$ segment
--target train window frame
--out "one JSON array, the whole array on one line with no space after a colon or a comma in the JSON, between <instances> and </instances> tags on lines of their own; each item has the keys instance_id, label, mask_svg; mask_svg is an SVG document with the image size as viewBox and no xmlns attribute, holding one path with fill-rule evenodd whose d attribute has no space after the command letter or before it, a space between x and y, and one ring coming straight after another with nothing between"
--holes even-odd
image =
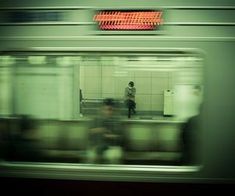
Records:
<instances>
[{"instance_id":1,"label":"train window frame","mask_svg":"<svg viewBox=\"0 0 235 196\"><path fill-rule=\"evenodd\" d=\"M10 162L2 160L0 162L0 168L2 168L6 171L13 168L16 175L22 175L21 169L30 167L30 170L44 168L47 173L50 168L59 169L61 173L64 169L68 171L74 170L79 171L87 171L91 172L91 176L93 176L95 170L101 172L104 170L108 172L104 178L113 179L109 172L121 171L121 172L134 171L134 173L130 174L131 178L138 173L138 175L142 172L146 171L154 173L155 177L162 174L179 174L196 173L200 171L203 167L201 164L186 166L185 165L179 166L145 165L124 165L126 164L114 165L110 164L94 165L74 163L73 164L67 163L53 163L53 164L45 162L41 163L21 162ZM65 56L69 56L92 55L95 53L98 55L104 52L107 52L107 54L111 55L119 53L123 55L130 55L132 52L134 56L140 53L146 54L149 53L156 54L156 52L161 52L165 53L170 52L170 53L179 52L190 54L194 54L198 55L204 59L204 53L201 49L195 48L160 48L149 48L149 52L142 48L137 49L133 47L133 49L137 50L137 53L132 51L131 53L127 54L125 53L132 50L126 49L120 52L120 48L112 48L111 52L110 50L105 51L101 48L97 49L93 49L87 48L87 50L83 48L67 48L61 49L53 48L52 50L48 50L48 48L33 48L35 49L30 49L7 51L2 51L0 55L7 55L15 53L19 55L24 54L56 55ZM139 177L142 179L151 180L151 176L149 179L146 175ZM45 173L41 175L47 178L53 173L47 174ZM79 174L76 178L80 178ZM206 65L203 63L203 67ZM147 122L149 121L143 120L141 120ZM70 178L69 175L66 177ZM32 173L32 177L34 176Z\"/></svg>"},{"instance_id":2,"label":"train window frame","mask_svg":"<svg viewBox=\"0 0 235 196\"><path fill-rule=\"evenodd\" d=\"M193 56L198 57L204 60L204 53L201 49L195 48L132 48L131 46L131 49L127 48L109 47L111 48L105 50L101 48L67 48L67 47L62 49L54 48L54 47L49 50L48 49L48 48L34 47L36 48L23 49L8 51L4 51L0 52L1 55L14 54L21 56L19 55L25 55L25 54L33 56L37 56L37 55L41 56L45 55L46 56L72 56L76 57L89 56L102 56L105 51L105 56L140 56L138 55L145 56L156 56L156 53L164 56L173 55L179 55L192 57ZM75 115L75 119L79 118L79 115ZM204 64L203 62L203 68L204 66L205 62Z\"/></svg>"}]
</instances>

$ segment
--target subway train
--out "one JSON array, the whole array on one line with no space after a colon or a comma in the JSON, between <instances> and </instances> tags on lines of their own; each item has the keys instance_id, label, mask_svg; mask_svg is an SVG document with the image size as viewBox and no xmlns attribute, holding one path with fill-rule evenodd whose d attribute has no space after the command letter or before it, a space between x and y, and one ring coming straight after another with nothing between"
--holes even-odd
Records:
<instances>
[{"instance_id":1,"label":"subway train","mask_svg":"<svg viewBox=\"0 0 235 196\"><path fill-rule=\"evenodd\" d=\"M22 187L33 187L43 194L51 187L59 193L101 193L104 189L117 194L150 193L150 190L161 194L178 192L183 195L192 191L196 194L201 190L232 190L235 178L234 159L235 145L235 124L234 120L235 104L234 78L235 20L235 2L229 0L219 1L208 0L200 1L161 0L157 1L124 1L104 0L96 2L91 0L83 1L25 1L1 1L0 14L0 143L0 175L6 185L13 185L22 191ZM116 105L116 109L123 131L124 148L121 161L117 163L87 163L87 146L92 119L100 115L102 104L106 98L114 98ZM124 92L130 81L134 82L136 90L135 100L137 113L128 118L124 98ZM193 161L182 161L183 153L192 153ZM40 147L33 150L36 139ZM19 146L19 136L25 139ZM185 137L187 137L187 146L184 146ZM38 151L44 156L37 156Z\"/></svg>"}]
</instances>

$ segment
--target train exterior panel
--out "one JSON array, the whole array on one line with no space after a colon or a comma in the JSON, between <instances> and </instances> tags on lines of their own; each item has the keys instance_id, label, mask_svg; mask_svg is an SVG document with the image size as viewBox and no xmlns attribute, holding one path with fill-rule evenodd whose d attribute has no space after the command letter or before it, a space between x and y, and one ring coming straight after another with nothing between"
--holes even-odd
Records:
<instances>
[{"instance_id":1,"label":"train exterior panel","mask_svg":"<svg viewBox=\"0 0 235 196\"><path fill-rule=\"evenodd\" d=\"M54 56L66 61L66 57L73 59L78 64L82 62L80 58L92 56L100 57L105 56L137 56L167 54L180 54L200 57L203 61L203 110L201 114L201 141L199 150L201 159L200 164L194 165L173 166L159 165L154 166L140 165L96 165L69 163L47 163L9 162L2 160L0 165L2 177L13 177L82 180L109 181L154 182L195 182L199 183L212 182L234 182L235 174L234 166L235 162L234 156L235 148L234 142L235 134L234 110L235 106L235 97L234 86L235 82L234 71L235 11L235 5L233 1L199 1L195 2L183 1L127 1L123 2L106 0L95 2L91 0L79 1L42 1L38 2L26 1L12 4L8 2L2 3L0 10L0 43L1 58L4 74L8 71L4 62L10 62L9 58L18 58L32 56ZM59 113L55 112L58 106L54 103L54 110L47 114L49 119L41 119L42 126L46 126L47 121L54 121L49 117L57 114L58 121L54 122L45 129L57 132L57 127L70 126L71 130L78 126L80 130L84 129L83 120L78 120L80 111L78 105L79 94L73 91L78 88L79 79L75 68L62 67L63 73L60 77L58 88L64 88L65 100L58 99L58 105L64 104L64 108L60 108ZM93 17L102 10L112 11L121 10L133 11L140 10L162 10L163 22L156 29L148 31L138 30L113 30L109 31L101 30ZM14 98L10 92L5 92L5 99L1 96L1 112L7 114L25 109L26 105L21 108L10 104ZM152 122L147 120L126 122L133 125L135 131L139 128L147 134L150 129L154 130L153 126L158 127L160 122ZM53 75L55 70L48 71L42 67L39 72ZM7 83L13 89L20 85L9 79L13 84ZM36 89L32 89L25 92L31 93ZM67 77L73 74L72 81ZM51 80L48 85L55 85ZM45 132L45 137L51 134ZM66 84L71 89L65 88ZM1 87L6 88L3 83ZM20 74L18 69L18 79Z\"/></svg>"}]
</instances>

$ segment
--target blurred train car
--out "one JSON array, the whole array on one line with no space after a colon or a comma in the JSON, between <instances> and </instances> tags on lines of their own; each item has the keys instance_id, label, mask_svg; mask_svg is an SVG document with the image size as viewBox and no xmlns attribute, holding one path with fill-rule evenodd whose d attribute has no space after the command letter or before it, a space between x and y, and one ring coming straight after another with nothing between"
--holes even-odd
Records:
<instances>
[{"instance_id":1,"label":"blurred train car","mask_svg":"<svg viewBox=\"0 0 235 196\"><path fill-rule=\"evenodd\" d=\"M234 153L235 124L234 120L235 104L234 80L235 3L229 0L219 1L208 0L198 1L161 0L157 1L121 1L105 0L95 2L91 0L83 1L26 1L1 1L0 14L0 140L1 149L0 175L6 184L13 184L17 187L30 186L41 190L43 185L60 190L86 194L89 187L98 192L106 188L111 192L122 193L127 189L131 195L131 186L137 194L141 186L146 186L142 193L158 189L160 194L211 188L218 191L220 183L226 185L226 189L231 187L235 180ZM125 126L125 150L122 164L87 164L85 160L88 134L87 129L93 116L97 111L102 101L109 96L120 102L119 113ZM123 103L124 90L129 81L134 81L137 91L136 97L137 113L130 120L126 116L126 109ZM182 130L191 128L196 129L187 147L195 149L195 161L181 162L183 150L182 144ZM20 145L24 152L15 156L14 152L19 148L19 136L23 132L23 141ZM184 126L193 116L198 116L196 124ZM26 121L25 116L32 116L36 121ZM39 150L44 156L33 157ZM13 157L5 155L13 151ZM36 143L40 146L33 151ZM28 153L29 157L21 158Z\"/></svg>"}]
</instances>

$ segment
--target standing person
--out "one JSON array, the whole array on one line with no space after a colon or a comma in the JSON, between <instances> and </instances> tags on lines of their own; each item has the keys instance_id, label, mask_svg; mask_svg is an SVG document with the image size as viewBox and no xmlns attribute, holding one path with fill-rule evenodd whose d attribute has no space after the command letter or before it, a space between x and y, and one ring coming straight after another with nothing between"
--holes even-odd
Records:
<instances>
[{"instance_id":1,"label":"standing person","mask_svg":"<svg viewBox=\"0 0 235 196\"><path fill-rule=\"evenodd\" d=\"M136 105L135 100L136 88L134 86L134 82L132 81L130 81L128 85L125 89L125 102L128 109L128 118L132 117L131 116L131 113L135 114L137 112L135 111Z\"/></svg>"},{"instance_id":2,"label":"standing person","mask_svg":"<svg viewBox=\"0 0 235 196\"><path fill-rule=\"evenodd\" d=\"M182 123L181 132L181 140L182 150L181 163L184 164L197 164L200 162L199 158L200 145L201 141L200 137L201 133L201 125L200 125L202 120L201 113L203 109L203 105L201 104L198 109L199 113L191 117L183 124Z\"/></svg>"},{"instance_id":3,"label":"standing person","mask_svg":"<svg viewBox=\"0 0 235 196\"><path fill-rule=\"evenodd\" d=\"M110 98L104 100L103 106L102 106L100 115L95 118L91 124L90 128L89 141L88 162L93 163L101 163L105 162L112 163L120 163L122 156L123 131L123 127L120 122L116 115L115 109L116 109L114 100Z\"/></svg>"}]
</instances>

